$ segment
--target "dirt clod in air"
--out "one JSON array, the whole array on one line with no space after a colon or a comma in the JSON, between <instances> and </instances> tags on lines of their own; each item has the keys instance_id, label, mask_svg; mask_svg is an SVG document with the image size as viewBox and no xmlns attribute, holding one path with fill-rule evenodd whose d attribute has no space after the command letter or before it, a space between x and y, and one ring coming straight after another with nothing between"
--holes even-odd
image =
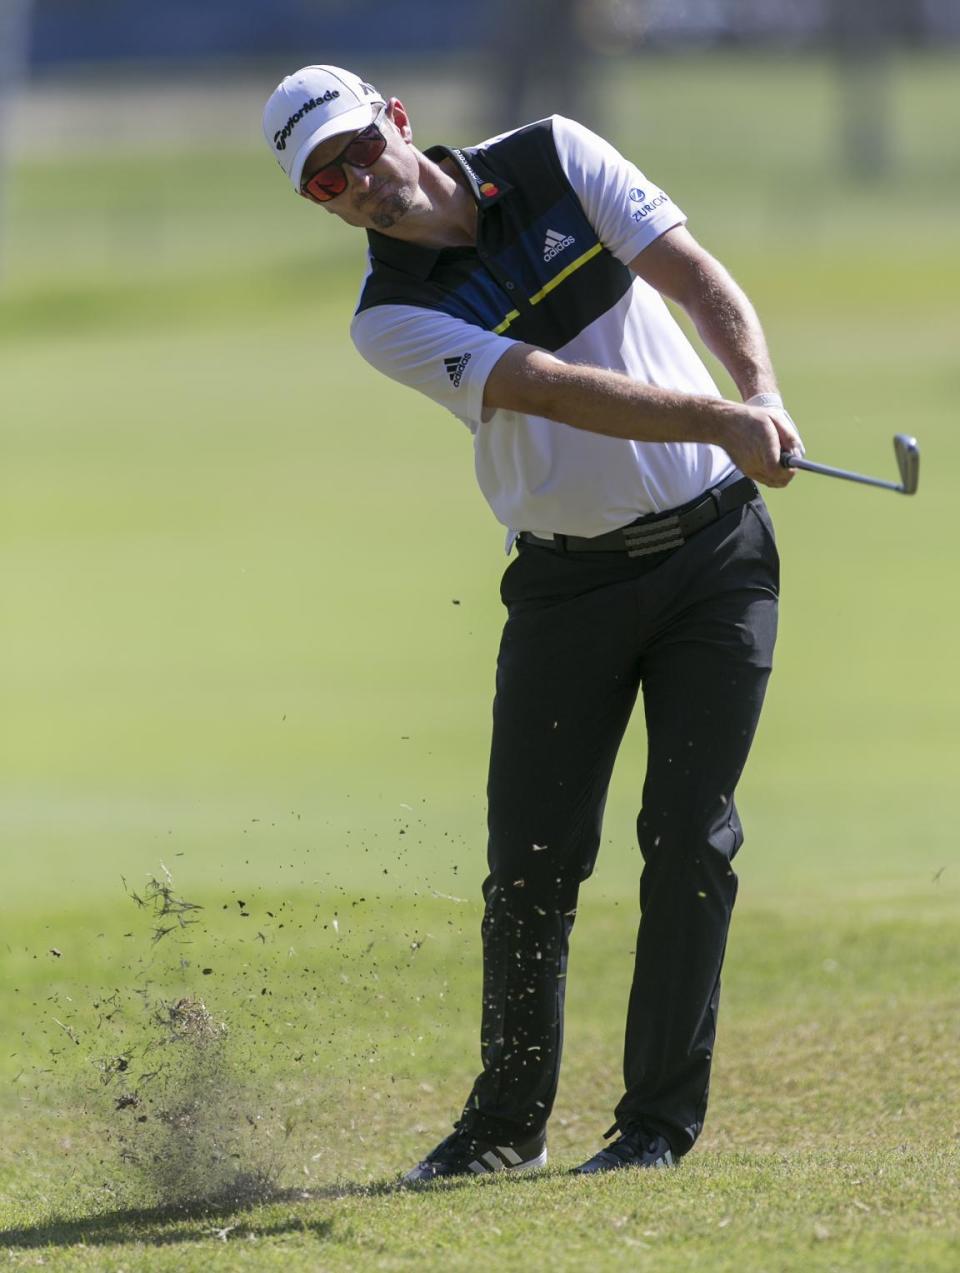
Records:
<instances>
[{"instance_id":1,"label":"dirt clod in air","mask_svg":"<svg viewBox=\"0 0 960 1273\"><path fill-rule=\"evenodd\" d=\"M129 892L137 906L151 912L151 946L170 938L162 947L173 957L165 966L151 959L149 975L123 999L111 1021L123 1049L98 1063L101 1085L112 1097L108 1133L117 1148L127 1190L160 1206L221 1202L242 1205L264 1199L277 1189L286 1130L275 1127L249 1077L251 1069L233 1040L226 1020L195 993L167 996L153 987L189 976L190 961L182 957L189 942L186 929L199 922L200 907L175 895L169 873L165 881L151 879L141 894Z\"/></svg>"}]
</instances>

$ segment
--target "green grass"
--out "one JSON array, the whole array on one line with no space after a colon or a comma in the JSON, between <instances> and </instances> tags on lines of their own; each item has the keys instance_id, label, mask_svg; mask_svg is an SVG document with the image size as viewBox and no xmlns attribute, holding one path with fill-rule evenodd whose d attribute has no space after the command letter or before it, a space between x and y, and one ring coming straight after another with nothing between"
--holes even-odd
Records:
<instances>
[{"instance_id":1,"label":"green grass","mask_svg":"<svg viewBox=\"0 0 960 1273\"><path fill-rule=\"evenodd\" d=\"M634 917L627 904L587 900L574 941L566 1067L551 1132L552 1168L541 1177L397 1194L395 1173L443 1133L462 1096L462 1071L475 1049L472 1014L459 1006L479 1000L474 953L477 908L446 899L283 892L245 895L245 919L233 893L214 894L190 944L149 944L147 919L131 905L65 915L14 946L10 972L23 1030L4 1151L16 1166L0 1191L5 1243L24 1264L45 1249L63 1268L119 1268L135 1249L139 1268L273 1266L403 1268L420 1258L437 1267L468 1268L487 1255L517 1260L533 1245L564 1269L622 1256L680 1269L701 1260L710 1267L950 1269L957 1255L957 1024L953 975L960 952L955 923L878 920L860 909L788 917L750 908L738 918L730 957L710 1123L700 1148L675 1172L589 1182L569 1178L564 1169L595 1150L618 1090L618 1056ZM148 985L167 997L200 989L213 1014L228 1023L247 1087L239 1099L220 1091L224 1119L251 1114L282 1165L276 1199L248 1208L219 1205L170 1212L132 1168L117 1164L117 1134L135 1151L152 1144L153 1123L137 1128L97 1080L94 1062L123 1051L135 1072L157 1064L137 1049L155 1034L133 988ZM106 1023L102 1004L121 982L121 1015ZM173 1139L178 1168L190 1169L190 1154ZM229 1227L226 1251L212 1235Z\"/></svg>"},{"instance_id":2,"label":"green grass","mask_svg":"<svg viewBox=\"0 0 960 1273\"><path fill-rule=\"evenodd\" d=\"M849 182L838 163L829 68L818 59L697 59L613 65L605 108L611 134L689 211L691 227L747 285L767 325L787 399L814 458L892 474L891 434L916 431L924 452L920 494L912 502L812 478L770 497L785 566L782 633L768 706L740 798L747 831L707 1132L677 1173L574 1182L562 1170L595 1149L616 1099L639 866L632 828L644 759L639 719L626 740L608 806L605 844L575 932L565 1065L546 1176L404 1195L389 1187L397 1172L444 1133L476 1065L478 883L482 875L483 790L503 539L474 487L467 432L437 409L378 378L350 351L345 328L362 264L353 235L292 199L255 141L211 166L209 154L77 155L22 164L14 175L5 290L0 295L4 655L0 679L0 822L5 850L2 1012L8 1044L0 1061L0 1235L13 1265L73 1268L460 1268L537 1261L570 1270L625 1259L641 1269L948 1269L960 1263L957 968L960 877L953 798L957 766L955 474L960 464L954 412L960 271L955 229L960 163L941 146L957 68L946 59L905 59L895 66L897 168L878 189ZM286 1194L263 1206L175 1214L117 1157L117 1115L95 1061L151 1033L137 988L155 999L198 993L229 1026L236 1081L224 1111L255 1110ZM146 918L124 894L164 864L203 913L189 946L151 945ZM117 990L125 1012L104 1026L93 1004ZM425 119L421 141L441 138L442 120Z\"/></svg>"}]
</instances>

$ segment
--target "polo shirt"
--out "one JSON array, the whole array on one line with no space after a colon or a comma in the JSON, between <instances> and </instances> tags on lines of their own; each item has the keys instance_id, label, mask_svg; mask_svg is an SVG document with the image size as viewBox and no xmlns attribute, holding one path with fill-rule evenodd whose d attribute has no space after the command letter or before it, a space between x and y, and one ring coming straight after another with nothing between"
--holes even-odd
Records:
<instances>
[{"instance_id":1,"label":"polo shirt","mask_svg":"<svg viewBox=\"0 0 960 1273\"><path fill-rule=\"evenodd\" d=\"M450 155L465 176L478 208L476 243L472 247L433 249L370 231L368 267L350 332L358 351L373 367L451 411L472 433L476 478L495 516L508 529L507 548L520 529L548 538L554 533L590 537L687 502L735 471L724 449L694 442L638 442L596 434L542 417L506 410L484 411L483 388L494 365L517 340L541 347L564 361L613 369L646 384L697 394L720 396L709 374L658 292L628 269L628 263L659 236L687 219L666 193L604 140L570 119L553 116L463 150L434 147L424 153L436 163Z\"/></svg>"}]
</instances>

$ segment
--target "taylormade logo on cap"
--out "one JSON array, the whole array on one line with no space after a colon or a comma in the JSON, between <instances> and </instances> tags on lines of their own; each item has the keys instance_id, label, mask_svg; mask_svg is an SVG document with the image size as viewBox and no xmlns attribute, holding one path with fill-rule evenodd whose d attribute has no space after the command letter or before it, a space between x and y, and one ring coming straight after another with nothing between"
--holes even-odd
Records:
<instances>
[{"instance_id":1,"label":"taylormade logo on cap","mask_svg":"<svg viewBox=\"0 0 960 1273\"><path fill-rule=\"evenodd\" d=\"M319 106L336 98L340 95L338 90L328 90L322 97L312 98L307 102L293 115L287 121L282 130L274 134L274 140L277 150L285 150L287 139L292 132L295 125L305 114Z\"/></svg>"},{"instance_id":2,"label":"taylormade logo on cap","mask_svg":"<svg viewBox=\"0 0 960 1273\"><path fill-rule=\"evenodd\" d=\"M263 117L264 136L282 169L298 190L305 161L313 149L328 137L363 129L371 122L384 99L372 85L345 69L329 65L307 66L283 79L267 101Z\"/></svg>"}]
</instances>

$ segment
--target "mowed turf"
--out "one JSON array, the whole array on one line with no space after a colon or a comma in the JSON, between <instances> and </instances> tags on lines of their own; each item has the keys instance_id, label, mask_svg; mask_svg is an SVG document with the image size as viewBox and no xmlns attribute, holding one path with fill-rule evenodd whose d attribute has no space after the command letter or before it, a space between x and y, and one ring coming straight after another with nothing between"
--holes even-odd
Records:
<instances>
[{"instance_id":1,"label":"mowed turf","mask_svg":"<svg viewBox=\"0 0 960 1273\"><path fill-rule=\"evenodd\" d=\"M292 891L213 894L189 945L150 944L146 918L129 903L56 920L11 958L21 1036L13 1042L18 1070L6 1119L3 1241L24 1266L43 1253L64 1268L334 1268L473 1267L496 1256L517 1264L532 1246L570 1270L625 1259L642 1267L861 1268L953 1268L957 1253L956 1212L954 971L959 950L953 925L866 921L862 915L777 916L747 905L738 917L730 957L709 1132L679 1171L589 1182L570 1178L563 1170L596 1149L618 1091L620 1030L634 925L630 906L609 901L587 903L574 941L566 1070L550 1134L554 1165L544 1177L452 1185L411 1196L393 1189L397 1172L446 1132L476 1053L473 1016L460 1005L479 999L473 948L477 908L449 898L337 895ZM158 1206L161 1195L121 1151L147 1157L157 1149L155 1110L115 1109L118 1085L103 1086L97 1064L125 1054L136 1071L155 1069L157 1036L134 988L197 994L225 1022L246 1084L238 1096L227 1083L214 1102L226 1131L242 1130L243 1167L273 1155L281 1167L277 1200L247 1209L222 1203L169 1214ZM196 1153L184 1132L162 1141L180 1171L189 1172ZM118 997L122 1014L105 1022Z\"/></svg>"},{"instance_id":2,"label":"mowed turf","mask_svg":"<svg viewBox=\"0 0 960 1273\"><path fill-rule=\"evenodd\" d=\"M934 60L895 67L897 167L877 186L855 187L838 169L829 69L823 62L692 59L618 67L606 106L610 132L689 212L691 228L746 284L767 325L785 393L813 458L893 476L892 433L916 432L923 448L920 495L913 501L804 476L771 499L785 569L779 664L740 801L747 828L707 1133L679 1172L582 1182L561 1171L596 1149L615 1101L640 864L631 829L644 762L640 720L623 747L596 878L585 888L574 942L564 1076L550 1140L556 1172L408 1196L385 1186L448 1129L476 1063L478 885L482 877L484 773L503 539L473 485L469 436L453 419L365 368L345 335L362 245L288 193L256 141L212 168L207 154L71 155L17 169L0 314L5 577L2 778L5 1051L0 1221L12 1264L86 1268L466 1268L490 1260L574 1268L626 1259L640 1268L955 1268L958 1262L958 853L953 813L958 695L951 665L958 611L953 499L960 449L952 423L960 282L955 224L960 165L933 141L949 111L955 66ZM110 1044L151 1028L136 993L200 995L229 1030L250 1084L242 1099L277 1147L282 1199L244 1212L223 1208L172 1217L115 1152L118 1115L96 1071ZM188 948L150 941L149 923L126 894L167 865L180 894L205 906ZM93 1005L117 990L126 1008L115 1040ZM421 143L442 139L442 121L424 120Z\"/></svg>"}]
</instances>

